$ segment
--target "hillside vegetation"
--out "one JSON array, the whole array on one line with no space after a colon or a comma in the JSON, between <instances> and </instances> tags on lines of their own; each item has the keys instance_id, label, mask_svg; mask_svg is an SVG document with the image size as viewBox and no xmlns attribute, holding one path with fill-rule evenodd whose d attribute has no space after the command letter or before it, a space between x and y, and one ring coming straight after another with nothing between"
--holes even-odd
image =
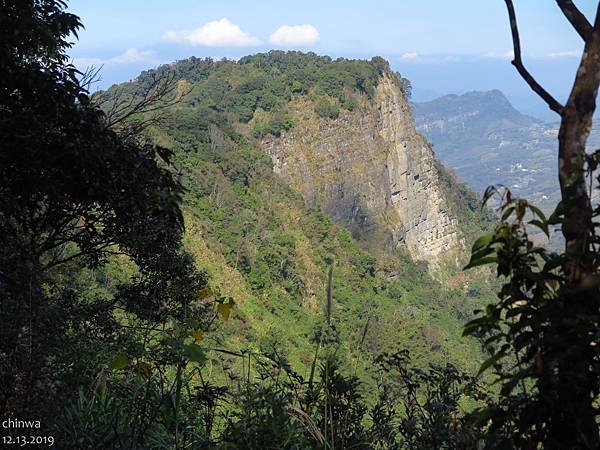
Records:
<instances>
[{"instance_id":1,"label":"hillside vegetation","mask_svg":"<svg viewBox=\"0 0 600 450\"><path fill-rule=\"evenodd\" d=\"M417 131L408 99L412 86L379 57L366 61L333 59L311 53L273 51L232 61L191 58L144 72L136 79L90 95L97 72L79 73L67 53L82 25L61 0L0 0L0 279L0 417L2 446L69 449L320 449L598 449L600 270L597 198L592 196L600 152L586 152L600 80L600 17L592 25L571 1L556 3L586 44L571 92L564 106L536 83L523 66L513 1L506 0L518 71L561 118L558 148L560 201L551 215L505 189L486 189L485 202L493 196L500 216L492 220L468 187L438 161L425 137ZM499 92L445 98L426 107L435 120L419 119L423 128L455 139L449 153L478 167L484 157L477 143L497 144L487 161L500 162L525 134L536 150L538 125L515 111ZM547 237L552 227L562 230L564 252L535 244L534 228Z\"/></svg>"},{"instance_id":2,"label":"hillside vegetation","mask_svg":"<svg viewBox=\"0 0 600 450\"><path fill-rule=\"evenodd\" d=\"M180 84L185 83L189 92L185 99L169 109L158 125L151 129L152 138L175 152L174 162L184 177L187 232L186 243L196 256L199 268L207 271L211 288L234 299L236 306L224 336L239 350L248 345L259 352L277 350L288 356L298 369L307 371L314 355L313 334L323 315L328 259L333 259L334 322L351 367L366 370L376 354L401 348L410 348L415 359L422 362L451 360L463 367L475 368L478 360L477 344L460 339L461 327L479 301L483 285L470 288L445 286L432 278L424 265L415 264L403 251L380 252L377 258L362 250L347 231L317 209L308 207L301 198L273 174L271 161L260 149L254 137L262 135L247 125L258 108L270 115L269 124L286 115L286 101L299 94L315 98L316 108L322 101L344 107L344 99L371 95L380 70L389 70L384 60L362 61L337 60L310 54L273 52L244 58L238 62L189 59L167 68L176 73ZM477 217L469 220L481 223L477 201L450 178L447 187L464 219L472 213ZM146 73L136 83L143 83Z\"/></svg>"},{"instance_id":3,"label":"hillside vegetation","mask_svg":"<svg viewBox=\"0 0 600 450\"><path fill-rule=\"evenodd\" d=\"M315 369L333 357L342 374L356 377L358 393L370 404L376 403L381 374L376 358L406 352L415 367L451 363L473 374L482 360L478 342L462 337L462 326L492 293L484 275L467 276L455 273L446 284L433 278L424 264L414 262L403 249L383 249L371 255L354 240L350 233L316 207L309 207L302 198L273 173L271 159L260 149L259 139L267 133L277 135L302 123L292 123L286 111L288 101L305 95L315 107L315 113L330 121L336 114L321 114L321 105L349 110L370 99L380 73L390 70L385 60L360 61L336 60L312 54L273 52L244 58L238 62L189 59L142 74L135 82L114 87L103 95L128 96L143 91L143 84L172 73L181 98L166 109L146 132L151 140L175 152L172 161L186 189L183 206L186 228L184 247L193 254L198 269L206 274L208 294L234 306L221 326L203 332L204 367L211 368L202 377L203 381L231 387L234 379L259 375L265 356L293 370L306 380L314 376ZM474 236L487 222L475 197L440 165L438 169L446 190L468 236ZM332 266L332 308L327 307L327 274ZM408 87L408 82L396 76L399 86ZM133 119L145 120L148 114Z\"/></svg>"},{"instance_id":4,"label":"hillside vegetation","mask_svg":"<svg viewBox=\"0 0 600 450\"><path fill-rule=\"evenodd\" d=\"M469 282L461 275L448 276L454 283L443 284L432 277L425 264L413 262L401 247L368 253L349 232L316 207L311 207L273 172L272 160L259 147L259 139L302 125L291 121L286 106L295 97L304 96L321 119L329 121L371 99L381 74L390 70L383 58L366 61L335 60L311 54L277 52L247 57L237 62L190 59L142 73L138 79L90 96L80 74L66 61L67 37L81 26L78 18L65 12L62 2L13 3L0 28L7 43L0 57L3 85L0 89L0 126L7 148L1 155L0 223L3 248L0 265L0 419L36 418L41 428L31 442L73 448L382 448L472 441L474 434L460 425L465 410L475 407L477 380L470 376L482 360L477 341L461 338L462 325L489 293L483 279ZM447 178L459 210L473 202ZM409 90L409 82L394 76L399 88ZM447 411L440 417L439 401Z\"/></svg>"}]
</instances>

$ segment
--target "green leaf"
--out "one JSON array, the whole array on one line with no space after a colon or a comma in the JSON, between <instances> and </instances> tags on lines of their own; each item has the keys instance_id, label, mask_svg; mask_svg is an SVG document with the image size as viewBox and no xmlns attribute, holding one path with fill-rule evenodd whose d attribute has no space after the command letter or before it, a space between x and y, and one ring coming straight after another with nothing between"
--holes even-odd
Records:
<instances>
[{"instance_id":1,"label":"green leaf","mask_svg":"<svg viewBox=\"0 0 600 450\"><path fill-rule=\"evenodd\" d=\"M559 202L555 209L550 216L548 220L549 225L557 225L562 223L563 219L564 210L564 206L562 202Z\"/></svg>"},{"instance_id":2,"label":"green leaf","mask_svg":"<svg viewBox=\"0 0 600 450\"><path fill-rule=\"evenodd\" d=\"M516 208L514 206L510 206L505 210L504 211L501 217L502 222L503 221L507 220L510 215L514 212Z\"/></svg>"},{"instance_id":3,"label":"green leaf","mask_svg":"<svg viewBox=\"0 0 600 450\"><path fill-rule=\"evenodd\" d=\"M495 255L477 257L474 254L469 262L463 269L464 270L470 269L475 267L488 264L497 263L498 259L497 260L497 255L493 254Z\"/></svg>"},{"instance_id":4,"label":"green leaf","mask_svg":"<svg viewBox=\"0 0 600 450\"><path fill-rule=\"evenodd\" d=\"M542 222L547 222L545 214L537 207L532 205L529 205L530 210L534 213L540 218Z\"/></svg>"},{"instance_id":5,"label":"green leaf","mask_svg":"<svg viewBox=\"0 0 600 450\"><path fill-rule=\"evenodd\" d=\"M511 308L507 310L506 314L506 318L509 318L517 316L529 310L530 306L526 305L522 305L520 306L511 307Z\"/></svg>"},{"instance_id":6,"label":"green leaf","mask_svg":"<svg viewBox=\"0 0 600 450\"><path fill-rule=\"evenodd\" d=\"M129 362L128 356L124 354L119 354L109 363L108 368L112 370L121 370L125 368L128 364Z\"/></svg>"},{"instance_id":7,"label":"green leaf","mask_svg":"<svg viewBox=\"0 0 600 450\"><path fill-rule=\"evenodd\" d=\"M229 298L227 303L223 303L218 305L217 308L218 313L219 313L225 322L227 322L229 318L231 311L231 310L235 304L234 300L231 298Z\"/></svg>"},{"instance_id":8,"label":"green leaf","mask_svg":"<svg viewBox=\"0 0 600 450\"><path fill-rule=\"evenodd\" d=\"M501 389L501 393L504 397L508 397L512 392L519 382L523 379L527 377L528 373L526 372L520 372L511 378L503 385Z\"/></svg>"},{"instance_id":9,"label":"green leaf","mask_svg":"<svg viewBox=\"0 0 600 450\"><path fill-rule=\"evenodd\" d=\"M498 362L498 361L506 355L506 351L499 351L491 357L486 360L481 366L478 372L477 376L481 375L481 374L491 366Z\"/></svg>"},{"instance_id":10,"label":"green leaf","mask_svg":"<svg viewBox=\"0 0 600 450\"><path fill-rule=\"evenodd\" d=\"M549 230L547 222L536 219L529 221L528 223L537 227L543 231L545 233L548 238L549 236Z\"/></svg>"},{"instance_id":11,"label":"green leaf","mask_svg":"<svg viewBox=\"0 0 600 450\"><path fill-rule=\"evenodd\" d=\"M498 193L498 190L496 186L488 186L485 191L483 196L482 205L482 209L487 203L493 195Z\"/></svg>"},{"instance_id":12,"label":"green leaf","mask_svg":"<svg viewBox=\"0 0 600 450\"><path fill-rule=\"evenodd\" d=\"M519 351L525 347L531 344L534 337L535 337L534 333L529 331L530 332L524 332L516 337L514 343L515 350L518 352Z\"/></svg>"},{"instance_id":13,"label":"green leaf","mask_svg":"<svg viewBox=\"0 0 600 450\"><path fill-rule=\"evenodd\" d=\"M494 240L495 235L492 231L491 233L487 233L479 237L474 243L472 247L472 252L474 253L486 247Z\"/></svg>"},{"instance_id":14,"label":"green leaf","mask_svg":"<svg viewBox=\"0 0 600 450\"><path fill-rule=\"evenodd\" d=\"M551 260L550 258L544 266L544 271L548 272L560 266L564 261L564 257L555 253L554 253L550 255Z\"/></svg>"},{"instance_id":15,"label":"green leaf","mask_svg":"<svg viewBox=\"0 0 600 450\"><path fill-rule=\"evenodd\" d=\"M206 358L205 353L203 349L199 345L195 344L189 344L184 346L184 354L190 361L195 362L201 365L205 364Z\"/></svg>"}]
</instances>

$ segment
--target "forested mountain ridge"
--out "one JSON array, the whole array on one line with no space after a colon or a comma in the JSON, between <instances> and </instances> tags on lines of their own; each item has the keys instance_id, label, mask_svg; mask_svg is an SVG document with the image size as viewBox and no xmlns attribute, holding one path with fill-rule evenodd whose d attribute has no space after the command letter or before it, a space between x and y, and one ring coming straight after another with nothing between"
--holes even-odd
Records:
<instances>
[{"instance_id":1,"label":"forested mountain ridge","mask_svg":"<svg viewBox=\"0 0 600 450\"><path fill-rule=\"evenodd\" d=\"M233 316L239 326L222 336L240 350L249 343L257 350L283 349L297 365L309 367L311 354L308 337L323 308L329 257L334 260L334 316L349 352L360 329L370 329L362 338L365 347L352 357L368 366L369 355L391 350L399 342L413 349L417 359L431 351L439 355L469 366L478 350L469 343L457 345L461 322L474 310L484 287L480 279L472 287L456 269L459 260L464 261L465 233L471 237L482 223L477 199L436 162L425 140L414 131L408 105L402 90L407 82L391 72L385 60L360 61L336 60L312 54L275 52L244 57L239 62L189 59L141 75L134 83L113 87L106 94L123 89L135 92L144 81L166 73L175 74L178 90L188 94L165 111L159 123L148 130L154 141L175 151L175 159L187 187L186 202L188 248L195 249L199 268L208 271L211 288L234 299L237 305ZM457 278L443 285L431 278L424 260ZM442 243L438 254L426 253L428 240ZM386 138L378 136L388 120L388 132L405 132ZM412 237L410 227L426 227L421 237ZM292 146L284 151L291 159L286 161L282 152L273 150L282 143ZM389 181L388 167L397 174L398 186ZM392 196L409 198L412 203L395 204ZM447 265L435 258L445 252ZM290 178L281 169L294 172ZM398 320L407 321L397 328Z\"/></svg>"},{"instance_id":2,"label":"forested mountain ridge","mask_svg":"<svg viewBox=\"0 0 600 450\"><path fill-rule=\"evenodd\" d=\"M445 187L439 183L440 176L448 180L452 178L435 160L428 143L417 133L404 91L411 83L391 72L386 61L378 57L370 61L335 60L311 54L274 52L242 58L239 62L190 59L159 68L152 76L161 73L176 73L181 87L185 86L191 90L179 107L205 112L214 140L223 145L223 139L214 135L219 126L211 118L227 116L228 125L251 141L258 142L272 158L275 170L312 205L322 208L348 229L364 244L375 239L379 247L405 245L414 259L426 261L432 268L449 261L456 267L458 254L464 253L464 228L470 220L456 219L468 209L476 215L473 196L466 201L441 191L448 188L455 192L455 181ZM468 191L462 188L461 197Z\"/></svg>"}]
</instances>

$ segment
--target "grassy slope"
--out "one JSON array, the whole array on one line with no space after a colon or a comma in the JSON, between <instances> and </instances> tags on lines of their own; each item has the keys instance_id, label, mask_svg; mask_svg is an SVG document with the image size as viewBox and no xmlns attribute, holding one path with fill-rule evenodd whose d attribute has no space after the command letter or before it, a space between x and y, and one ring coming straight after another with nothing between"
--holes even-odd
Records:
<instances>
[{"instance_id":1,"label":"grassy slope","mask_svg":"<svg viewBox=\"0 0 600 450\"><path fill-rule=\"evenodd\" d=\"M259 56L240 65L232 62L208 63L197 60L186 60L175 65L182 89L192 89L185 101L170 109L166 119L151 132L158 143L173 149L188 190L185 206L187 228L186 245L194 253L201 268L207 271L213 290L232 297L237 305L230 321L215 337L222 347L231 350L251 349L255 351L283 353L300 373L306 373L314 355L314 334L322 321L328 256L334 258L334 323L340 334L340 352L349 370L355 371L367 380L371 359L381 352L409 348L418 363L450 361L474 370L480 359L478 344L461 337L462 326L481 301L478 297L486 290L482 282L474 281L467 296L462 282L443 286L404 254L389 254L375 258L359 248L348 232L318 210L308 208L300 197L273 174L270 159L259 149L254 137L258 132L246 124L256 113L266 115L272 133L292 124L279 123L286 117L285 105L293 96L306 95L350 108L353 91L368 96L380 66L366 62L334 62L318 57L297 61L308 56L296 54L287 60L279 53L274 58ZM453 188L454 181L448 177L448 188L456 199L456 207L464 210L465 193ZM469 211L470 228L476 227L477 213Z\"/></svg>"}]
</instances>

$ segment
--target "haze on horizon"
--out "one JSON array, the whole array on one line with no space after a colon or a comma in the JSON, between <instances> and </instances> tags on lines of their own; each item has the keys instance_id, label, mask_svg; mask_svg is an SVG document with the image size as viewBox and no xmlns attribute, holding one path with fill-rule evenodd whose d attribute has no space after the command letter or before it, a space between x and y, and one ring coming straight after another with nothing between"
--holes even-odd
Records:
<instances>
[{"instance_id":1,"label":"haze on horizon","mask_svg":"<svg viewBox=\"0 0 600 450\"><path fill-rule=\"evenodd\" d=\"M136 77L140 71L187 57L239 58L244 55L276 49L310 51L335 57L364 58L380 55L388 59L393 68L412 81L415 101L425 101L445 94L481 90L501 89L520 111L549 121L558 119L528 88L510 64L512 45L504 1L460 0L456 2L429 0L417 3L380 1L365 5L357 0L324 3L313 0L301 2L276 2L272 0L215 2L206 3L188 0L167 4L158 0L133 0L129 2L80 0L69 4L72 11L81 17L85 27L71 53L77 67L102 66L100 88ZM553 2L517 0L516 5L526 63L530 71L560 100L566 98L584 45ZM580 0L574 2L589 18L593 15L594 1Z\"/></svg>"}]
</instances>

